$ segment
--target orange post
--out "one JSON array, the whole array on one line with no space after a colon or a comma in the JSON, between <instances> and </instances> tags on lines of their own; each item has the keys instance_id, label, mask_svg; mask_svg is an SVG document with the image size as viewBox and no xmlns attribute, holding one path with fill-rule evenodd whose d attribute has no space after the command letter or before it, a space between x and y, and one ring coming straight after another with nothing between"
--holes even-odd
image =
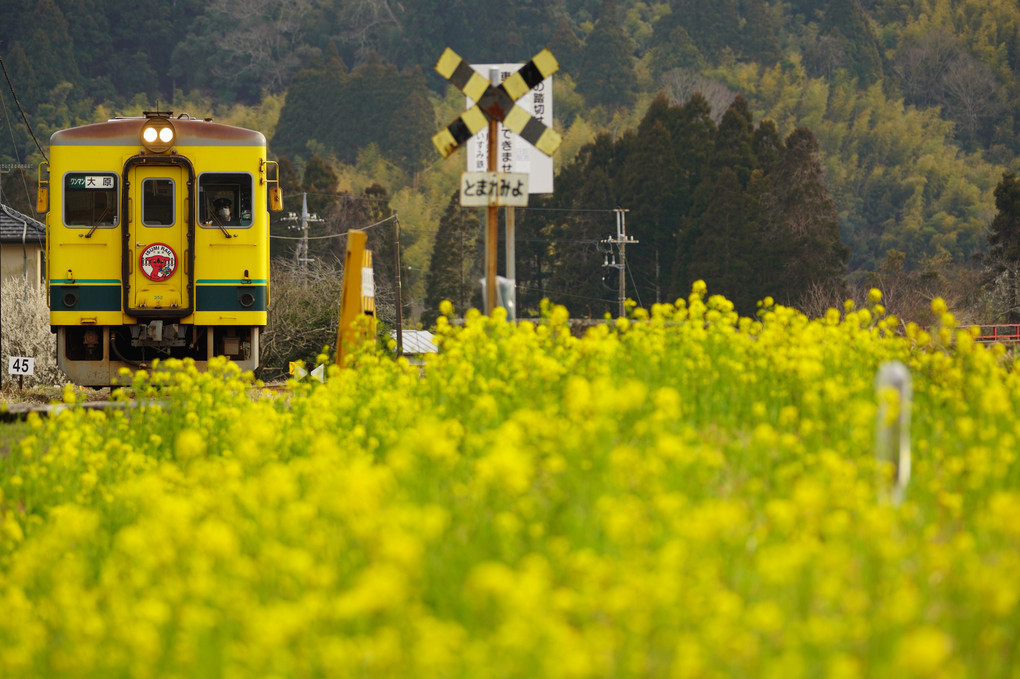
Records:
<instances>
[{"instance_id":1,"label":"orange post","mask_svg":"<svg viewBox=\"0 0 1020 679\"><path fill-rule=\"evenodd\" d=\"M369 267L366 271L371 272L371 253L365 250L367 237L364 231L350 230L348 234L341 301L340 318L338 327L336 363L339 367L343 367L345 357L360 339L360 329L358 325L358 318L367 308L365 292L371 292L371 311L374 315L374 291L364 291L364 265L367 255ZM369 272L368 281L371 286L371 276Z\"/></svg>"}]
</instances>

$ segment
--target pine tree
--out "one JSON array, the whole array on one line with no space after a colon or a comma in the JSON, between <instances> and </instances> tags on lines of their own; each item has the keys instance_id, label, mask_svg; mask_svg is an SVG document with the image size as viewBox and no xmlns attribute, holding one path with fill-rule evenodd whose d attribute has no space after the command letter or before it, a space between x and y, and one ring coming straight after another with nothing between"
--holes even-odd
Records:
<instances>
[{"instance_id":1,"label":"pine tree","mask_svg":"<svg viewBox=\"0 0 1020 679\"><path fill-rule=\"evenodd\" d=\"M742 95L738 95L724 114L717 132L713 149L711 163L714 168L727 167L734 170L742 187L746 187L758 163L753 148L754 134L753 117L746 101Z\"/></svg>"},{"instance_id":2,"label":"pine tree","mask_svg":"<svg viewBox=\"0 0 1020 679\"><path fill-rule=\"evenodd\" d=\"M765 178L758 202L763 214L760 251L764 259L757 285L760 290L787 304L795 304L810 289L817 286L827 291L842 291L845 283L846 263L850 250L841 243L838 225L838 212L824 185L818 141L808 128L799 127L788 136L773 169Z\"/></svg>"},{"instance_id":3,"label":"pine tree","mask_svg":"<svg viewBox=\"0 0 1020 679\"><path fill-rule=\"evenodd\" d=\"M621 143L614 143L609 134L601 134L579 152L574 162L562 169L557 178L557 191L548 207L555 208L553 220L548 223L542 234L550 241L548 255L550 270L547 286L550 293L569 298L572 313L578 316L598 317L610 310L614 310L615 286L610 291L603 286L603 276L606 271L602 266L605 251L599 242L615 231L615 223L609 208L617 204L613 177L618 175L621 162ZM607 208L598 211L591 208Z\"/></svg>"},{"instance_id":4,"label":"pine tree","mask_svg":"<svg viewBox=\"0 0 1020 679\"><path fill-rule=\"evenodd\" d=\"M860 0L832 0L825 11L825 17L821 27L822 33L835 39L842 48L846 56L844 67L863 84L871 84L881 79L883 75L883 66L877 38L872 29L868 18L860 4Z\"/></svg>"},{"instance_id":5,"label":"pine tree","mask_svg":"<svg viewBox=\"0 0 1020 679\"><path fill-rule=\"evenodd\" d=\"M740 51L740 29L741 21L737 6L737 0L715 0L708 2L701 0L675 0L672 11L676 16L678 23L683 26L694 41L700 51L713 61L717 60L722 54L724 50L729 49L736 53Z\"/></svg>"},{"instance_id":6,"label":"pine tree","mask_svg":"<svg viewBox=\"0 0 1020 679\"><path fill-rule=\"evenodd\" d=\"M694 281L703 279L711 292L725 295L742 314L751 314L760 295L753 284L757 263L755 209L754 201L741 184L738 173L729 166L717 169L708 180L699 185L694 195L692 207L684 222L680 248L676 254L675 273L679 290L689 292Z\"/></svg>"},{"instance_id":7,"label":"pine tree","mask_svg":"<svg viewBox=\"0 0 1020 679\"><path fill-rule=\"evenodd\" d=\"M583 45L571 28L566 16L560 16L556 23L556 29L551 38L549 47L560 64L562 71L576 78L579 71Z\"/></svg>"},{"instance_id":8,"label":"pine tree","mask_svg":"<svg viewBox=\"0 0 1020 679\"><path fill-rule=\"evenodd\" d=\"M427 326L433 325L439 314L438 307L443 300L450 300L458 314L463 314L468 308L481 306L481 289L477 282L482 275L482 261L479 247L480 223L477 212L459 207L459 192L454 192L440 221L425 282L425 309L421 321Z\"/></svg>"},{"instance_id":9,"label":"pine tree","mask_svg":"<svg viewBox=\"0 0 1020 679\"><path fill-rule=\"evenodd\" d=\"M676 236L689 197L687 183L678 180L681 176L681 156L686 149L673 138L673 129L678 127L674 121L680 114L677 107L670 107L668 100L661 94L650 106L626 155L621 175L619 198L621 205L629 209L627 219L629 235L640 241L640 245L629 250L628 261L637 287L636 296L647 303L666 301L670 296L670 268L677 245Z\"/></svg>"},{"instance_id":10,"label":"pine tree","mask_svg":"<svg viewBox=\"0 0 1020 679\"><path fill-rule=\"evenodd\" d=\"M635 72L632 60L633 46L620 25L616 15L616 6L614 0L603 0L596 24L586 40L582 51L580 67L577 77L577 90L592 105L601 105L611 110L632 105L635 97Z\"/></svg>"},{"instance_id":11,"label":"pine tree","mask_svg":"<svg viewBox=\"0 0 1020 679\"><path fill-rule=\"evenodd\" d=\"M988 239L990 250L989 255L988 288L999 315L1005 322L1020 322L1020 180L1013 172L1006 172L994 192L997 213L992 222Z\"/></svg>"},{"instance_id":12,"label":"pine tree","mask_svg":"<svg viewBox=\"0 0 1020 679\"><path fill-rule=\"evenodd\" d=\"M997 271L1009 265L1020 264L1020 180L1014 172L1006 172L994 190L995 204L998 212L991 222L990 230L987 238L990 248L989 257Z\"/></svg>"},{"instance_id":13,"label":"pine tree","mask_svg":"<svg viewBox=\"0 0 1020 679\"><path fill-rule=\"evenodd\" d=\"M302 184L307 194L307 204L309 213L314 214L326 221L319 223L315 223L309 226L309 234L313 236L322 236L334 233L340 233L337 228L338 221L336 211L338 201L337 190L338 177L333 167L318 154L314 154L309 160L305 167ZM309 245L309 256L320 259L331 257L342 259L344 248L336 239L313 240Z\"/></svg>"},{"instance_id":14,"label":"pine tree","mask_svg":"<svg viewBox=\"0 0 1020 679\"><path fill-rule=\"evenodd\" d=\"M782 51L777 37L779 33L769 8L763 0L742 0L741 14L743 19L741 24L739 54L746 59L751 60L764 64L774 64L782 58Z\"/></svg>"},{"instance_id":15,"label":"pine tree","mask_svg":"<svg viewBox=\"0 0 1020 679\"><path fill-rule=\"evenodd\" d=\"M649 67L652 73L657 76L678 68L699 69L704 66L704 59L695 42L685 28L680 12L672 11L665 14L654 23L652 35L649 46Z\"/></svg>"}]
</instances>

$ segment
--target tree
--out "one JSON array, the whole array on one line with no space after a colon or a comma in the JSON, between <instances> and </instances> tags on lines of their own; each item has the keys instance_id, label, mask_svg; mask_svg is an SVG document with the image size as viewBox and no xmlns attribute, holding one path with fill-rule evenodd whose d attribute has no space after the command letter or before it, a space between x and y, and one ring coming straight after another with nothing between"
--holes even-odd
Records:
<instances>
[{"instance_id":1,"label":"tree","mask_svg":"<svg viewBox=\"0 0 1020 679\"><path fill-rule=\"evenodd\" d=\"M1000 120L1005 107L1005 90L987 65L968 54L957 37L943 30L923 34L902 47L895 62L901 90L907 103L925 107L940 106L945 116L956 123L955 136L960 143L970 148L986 144L991 136L991 128Z\"/></svg>"},{"instance_id":2,"label":"tree","mask_svg":"<svg viewBox=\"0 0 1020 679\"><path fill-rule=\"evenodd\" d=\"M724 114L719 126L712 152L711 165L715 168L727 167L734 170L742 187L746 188L752 173L758 165L758 160L753 150L754 134L753 116L744 97L739 94Z\"/></svg>"},{"instance_id":3,"label":"tree","mask_svg":"<svg viewBox=\"0 0 1020 679\"><path fill-rule=\"evenodd\" d=\"M278 161L279 173L278 178L280 189L283 195L285 212L270 212L270 226L272 235L286 238L287 240L272 239L270 243L272 258L292 258L295 247L295 241L289 239L296 237L298 224L288 213L298 214L304 189L300 177L288 157L279 157Z\"/></svg>"},{"instance_id":4,"label":"tree","mask_svg":"<svg viewBox=\"0 0 1020 679\"><path fill-rule=\"evenodd\" d=\"M689 291L694 281L704 280L712 292L725 295L743 315L752 313L760 296L759 291L754 285L758 254L756 240L755 203L742 185L737 171L727 166L718 169L705 181L700 184L695 192L690 210L684 222L674 268L678 289Z\"/></svg>"},{"instance_id":5,"label":"tree","mask_svg":"<svg viewBox=\"0 0 1020 679\"><path fill-rule=\"evenodd\" d=\"M835 291L844 288L846 267L849 250L840 240L837 210L825 187L820 159L820 146L808 128L800 127L792 132L779 152L773 169L764 179L758 201L763 213L760 250L764 259L757 288L786 304L795 304L812 286Z\"/></svg>"},{"instance_id":6,"label":"tree","mask_svg":"<svg viewBox=\"0 0 1020 679\"><path fill-rule=\"evenodd\" d=\"M990 249L989 258L998 263L1020 262L1020 180L1014 172L1005 172L994 192L997 213L992 221L988 238Z\"/></svg>"},{"instance_id":7,"label":"tree","mask_svg":"<svg viewBox=\"0 0 1020 679\"><path fill-rule=\"evenodd\" d=\"M622 149L628 144L626 139L615 144L608 134L601 134L591 143L582 148L574 162L563 168L557 178L557 192L550 200L538 202L536 207L551 208L550 214L555 215L546 225L542 232L549 241L548 259L550 272L547 291L551 297L567 297L574 315L600 316L615 307L612 294L603 286L604 269L602 265L605 252L599 242L615 230L611 209L618 203L613 178L617 176L624 161Z\"/></svg>"},{"instance_id":8,"label":"tree","mask_svg":"<svg viewBox=\"0 0 1020 679\"><path fill-rule=\"evenodd\" d=\"M309 67L298 72L291 81L285 104L281 110L276 130L272 140L272 147L278 153L300 156L308 152L311 141L322 143L335 138L338 115L333 102L340 101L344 95L348 72L347 66L340 57L334 44L330 42L323 58L313 61Z\"/></svg>"},{"instance_id":9,"label":"tree","mask_svg":"<svg viewBox=\"0 0 1020 679\"><path fill-rule=\"evenodd\" d=\"M779 31L770 9L763 0L743 0L741 11L742 19L740 34L740 45L739 53L746 59L766 64L774 64L782 58L782 52L778 38Z\"/></svg>"},{"instance_id":10,"label":"tree","mask_svg":"<svg viewBox=\"0 0 1020 679\"><path fill-rule=\"evenodd\" d=\"M868 18L860 4L860 0L832 0L827 6L821 27L822 35L833 38L842 49L846 60L840 65L862 83L869 84L879 81L883 75L883 66L877 38L872 29Z\"/></svg>"},{"instance_id":11,"label":"tree","mask_svg":"<svg viewBox=\"0 0 1020 679\"><path fill-rule=\"evenodd\" d=\"M650 106L625 154L619 182L619 202L628 209L628 233L640 241L640 246L631 249L628 256L638 299L660 302L675 298L676 291L672 290L670 271L677 246L676 236L683 216L688 210L693 189L691 181L692 173L700 169L690 164L705 156L704 147L711 143L711 135L692 134L686 107L671 106L665 96L659 96Z\"/></svg>"},{"instance_id":12,"label":"tree","mask_svg":"<svg viewBox=\"0 0 1020 679\"><path fill-rule=\"evenodd\" d=\"M740 28L741 20L737 6L737 0L716 0L712 2L705 2L701 0L674 0L671 11L676 16L675 20L692 37L700 52L713 61L717 60L727 48L735 53L740 49Z\"/></svg>"},{"instance_id":13,"label":"tree","mask_svg":"<svg viewBox=\"0 0 1020 679\"><path fill-rule=\"evenodd\" d=\"M421 69L401 72L393 65L385 63L376 55L349 73L334 48L328 60L318 61L296 75L282 110L273 146L277 152L298 155L317 147L336 154L339 160L351 164L357 162L358 152L370 144L376 144L388 161L408 165L413 169L419 169L432 152L429 141L437 126Z\"/></svg>"},{"instance_id":14,"label":"tree","mask_svg":"<svg viewBox=\"0 0 1020 679\"><path fill-rule=\"evenodd\" d=\"M631 105L635 98L635 74L632 59L633 47L621 27L616 15L616 6L614 0L603 0L595 26L585 41L582 51L577 81L577 89L591 105L601 105L610 110Z\"/></svg>"},{"instance_id":15,"label":"tree","mask_svg":"<svg viewBox=\"0 0 1020 679\"><path fill-rule=\"evenodd\" d=\"M459 192L454 192L440 221L426 278L425 309L421 321L427 326L433 325L439 314L438 309L441 301L450 300L458 313L463 314L468 308L481 306L481 293L478 281L483 274L479 246L480 223L477 212L459 207Z\"/></svg>"},{"instance_id":16,"label":"tree","mask_svg":"<svg viewBox=\"0 0 1020 679\"><path fill-rule=\"evenodd\" d=\"M679 69L702 69L705 61L700 51L683 24L680 12L670 12L655 21L649 47L649 64L651 72L657 76Z\"/></svg>"},{"instance_id":17,"label":"tree","mask_svg":"<svg viewBox=\"0 0 1020 679\"><path fill-rule=\"evenodd\" d=\"M302 184L303 191L307 193L307 204L308 212L325 221L309 223L309 236L318 237L342 233L339 227L337 213L339 209L337 185L338 177L333 166L316 153L309 160L305 167ZM326 259L332 256L342 262L344 247L334 238L314 238L309 244L309 256L314 259Z\"/></svg>"},{"instance_id":18,"label":"tree","mask_svg":"<svg viewBox=\"0 0 1020 679\"><path fill-rule=\"evenodd\" d=\"M242 3L231 0L211 0L194 24L194 30L173 49L171 74L191 85L230 94L231 99L252 103L259 101L264 90L275 93L284 91L291 76L300 68L303 56L307 56L307 51L302 49L305 20L313 10L313 0L289 0L286 4L275 0L248 0Z\"/></svg>"},{"instance_id":19,"label":"tree","mask_svg":"<svg viewBox=\"0 0 1020 679\"><path fill-rule=\"evenodd\" d=\"M556 22L556 29L550 40L550 49L557 59L565 73L576 75L579 71L583 45L570 26L566 16L560 16Z\"/></svg>"},{"instance_id":20,"label":"tree","mask_svg":"<svg viewBox=\"0 0 1020 679\"><path fill-rule=\"evenodd\" d=\"M1013 172L1006 172L994 192L996 207L998 211L991 224L988 239L990 249L988 257L989 267L989 287L996 301L999 313L1003 315L1007 322L1020 322L1020 180Z\"/></svg>"}]
</instances>

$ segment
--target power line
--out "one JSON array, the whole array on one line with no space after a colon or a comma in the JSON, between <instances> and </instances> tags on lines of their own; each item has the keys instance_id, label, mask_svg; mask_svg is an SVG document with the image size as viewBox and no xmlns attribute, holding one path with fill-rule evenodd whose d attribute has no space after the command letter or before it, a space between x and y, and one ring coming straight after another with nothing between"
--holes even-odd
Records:
<instances>
[{"instance_id":1,"label":"power line","mask_svg":"<svg viewBox=\"0 0 1020 679\"><path fill-rule=\"evenodd\" d=\"M554 208L552 207L546 208L526 206L517 209L532 211L570 212L586 212L599 213L614 212L616 208Z\"/></svg>"},{"instance_id":2,"label":"power line","mask_svg":"<svg viewBox=\"0 0 1020 679\"><path fill-rule=\"evenodd\" d=\"M611 304L615 302L615 300L600 298L553 290L552 291L540 288L525 285L518 283L517 287L524 290L528 290L540 292L547 296L552 295L561 296L600 302Z\"/></svg>"},{"instance_id":3,"label":"power line","mask_svg":"<svg viewBox=\"0 0 1020 679\"><path fill-rule=\"evenodd\" d=\"M376 223L353 230L359 230L363 231L380 226L392 220L396 219L397 215L393 214ZM348 232L323 235L319 236L307 236L308 240L318 239L341 238L346 237ZM270 238L289 240L303 240L306 236L290 237L286 236L270 235Z\"/></svg>"},{"instance_id":4,"label":"power line","mask_svg":"<svg viewBox=\"0 0 1020 679\"><path fill-rule=\"evenodd\" d=\"M16 105L22 116L22 117L31 136L43 158L48 161L48 157L37 139L18 98L2 58L0 56L0 67L3 71Z\"/></svg>"},{"instance_id":5,"label":"power line","mask_svg":"<svg viewBox=\"0 0 1020 679\"><path fill-rule=\"evenodd\" d=\"M305 192L303 191L299 193L285 194L283 198L294 197L301 195L342 198L346 200L370 201L377 202L388 202L392 198L378 198L370 196L365 196L336 192L332 193L322 192Z\"/></svg>"}]
</instances>

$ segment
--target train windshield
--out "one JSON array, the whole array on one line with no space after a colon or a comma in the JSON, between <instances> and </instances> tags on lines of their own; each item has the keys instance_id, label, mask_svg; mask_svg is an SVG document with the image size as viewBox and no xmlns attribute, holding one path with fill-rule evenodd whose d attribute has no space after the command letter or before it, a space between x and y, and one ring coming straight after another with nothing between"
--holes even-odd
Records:
<instances>
[{"instance_id":1,"label":"train windshield","mask_svg":"<svg viewBox=\"0 0 1020 679\"><path fill-rule=\"evenodd\" d=\"M70 227L112 227L117 225L117 209L118 179L116 174L108 173L70 173L65 175L63 188L64 224Z\"/></svg>"},{"instance_id":2,"label":"train windshield","mask_svg":"<svg viewBox=\"0 0 1020 679\"><path fill-rule=\"evenodd\" d=\"M202 173L199 179L198 210L198 220L202 227L215 228L225 226L250 227L253 222L252 194L253 180L251 174L241 173Z\"/></svg>"}]
</instances>

